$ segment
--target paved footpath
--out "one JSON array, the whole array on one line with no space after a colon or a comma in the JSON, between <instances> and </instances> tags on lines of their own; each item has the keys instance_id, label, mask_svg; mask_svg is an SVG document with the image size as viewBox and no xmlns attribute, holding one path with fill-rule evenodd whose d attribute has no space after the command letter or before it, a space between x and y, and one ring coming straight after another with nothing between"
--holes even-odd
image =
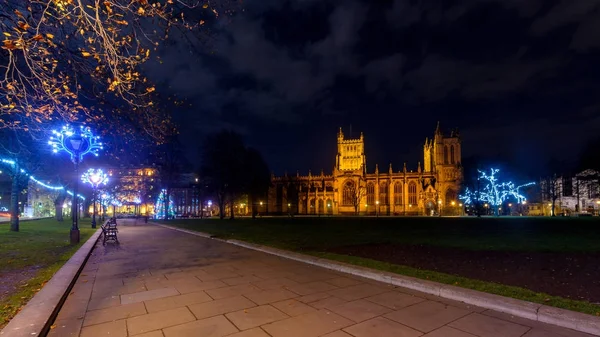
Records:
<instances>
[{"instance_id":1,"label":"paved footpath","mask_svg":"<svg viewBox=\"0 0 600 337\"><path fill-rule=\"evenodd\" d=\"M82 336L205 337L227 336L234 337L352 337L413 337L417 336L438 337L552 337L591 336L579 332L518 318L421 293L343 274L200 237L133 220L121 220L119 224L120 245L109 243L105 246L98 244L58 316L49 336Z\"/></svg>"}]
</instances>

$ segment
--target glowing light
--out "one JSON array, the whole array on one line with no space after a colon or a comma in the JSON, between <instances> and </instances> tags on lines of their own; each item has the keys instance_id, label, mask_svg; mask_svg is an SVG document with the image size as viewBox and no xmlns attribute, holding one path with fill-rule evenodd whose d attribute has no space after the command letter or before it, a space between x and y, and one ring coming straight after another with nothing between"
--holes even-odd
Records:
<instances>
[{"instance_id":1,"label":"glowing light","mask_svg":"<svg viewBox=\"0 0 600 337\"><path fill-rule=\"evenodd\" d=\"M157 199L155 206L156 213L155 216L156 219L164 219L166 214L166 208L167 191L166 189L162 189ZM175 217L175 206L172 195L169 195L168 202L168 217ZM209 206L213 203L209 200Z\"/></svg>"},{"instance_id":2,"label":"glowing light","mask_svg":"<svg viewBox=\"0 0 600 337\"><path fill-rule=\"evenodd\" d=\"M99 140L99 136L94 136L89 127L80 126L79 132L77 133L72 129L70 125L66 125L59 131L53 130L53 136L50 137L49 145L51 145L54 153L58 153L60 150L69 153L73 162L81 162L84 156L89 153L98 156L98 151L103 149L103 144Z\"/></svg>"},{"instance_id":3,"label":"glowing light","mask_svg":"<svg viewBox=\"0 0 600 337\"><path fill-rule=\"evenodd\" d=\"M101 185L105 185L107 184L109 179L107 174L102 171L102 169L95 169L91 168L82 174L81 178L82 182L87 183L88 183L94 188L96 188Z\"/></svg>"},{"instance_id":4,"label":"glowing light","mask_svg":"<svg viewBox=\"0 0 600 337\"><path fill-rule=\"evenodd\" d=\"M482 171L478 170L479 174L478 180L484 180L488 182L482 191L472 191L467 188L464 194L458 197L459 199L464 201L464 203L468 205L477 202L485 202L484 207L488 207L488 204L497 209L510 197L514 198L519 203L525 204L526 198L519 193L519 189L528 186L536 184L532 182L522 185L516 186L511 182L500 182L496 175L500 170L491 168L489 175Z\"/></svg>"},{"instance_id":5,"label":"glowing light","mask_svg":"<svg viewBox=\"0 0 600 337\"><path fill-rule=\"evenodd\" d=\"M51 190L64 190L64 186L53 186L45 183L37 179L32 175L27 172L26 170L21 168L19 171L21 173L27 178L36 184L44 188ZM13 160L8 159L0 158L0 162L14 168L16 166L16 162ZM79 198L83 200L85 200L85 198L78 194ZM69 193L72 197L72 192L68 191L66 192Z\"/></svg>"}]
</instances>

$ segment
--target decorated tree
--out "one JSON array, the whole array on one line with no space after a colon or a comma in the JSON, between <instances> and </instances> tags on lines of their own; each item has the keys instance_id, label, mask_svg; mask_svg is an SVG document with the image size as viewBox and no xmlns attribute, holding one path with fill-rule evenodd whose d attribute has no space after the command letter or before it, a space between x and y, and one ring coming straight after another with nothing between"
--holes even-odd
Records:
<instances>
[{"instance_id":1,"label":"decorated tree","mask_svg":"<svg viewBox=\"0 0 600 337\"><path fill-rule=\"evenodd\" d=\"M162 189L157 199L155 207L155 219L164 219L166 220L175 216L175 212L174 211L175 207L173 197L167 193L166 189ZM167 201L168 198L168 203Z\"/></svg>"},{"instance_id":2,"label":"decorated tree","mask_svg":"<svg viewBox=\"0 0 600 337\"><path fill-rule=\"evenodd\" d=\"M500 208L504 202L510 198L514 198L517 203L523 203L526 199L524 196L520 194L519 189L523 187L533 185L533 182L517 186L511 182L501 182L497 175L500 170L491 168L489 175L483 171L479 170L478 184L480 180L487 184L482 189L478 189L478 191L472 191L467 188L464 194L460 195L459 199L464 201L465 205L473 205L479 202L487 203L493 208L496 215L499 215Z\"/></svg>"}]
</instances>

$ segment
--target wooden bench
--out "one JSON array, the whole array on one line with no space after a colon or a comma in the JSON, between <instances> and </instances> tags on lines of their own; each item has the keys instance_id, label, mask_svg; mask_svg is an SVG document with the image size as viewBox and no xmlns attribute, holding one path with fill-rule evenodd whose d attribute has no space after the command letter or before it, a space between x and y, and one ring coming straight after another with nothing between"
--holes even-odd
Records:
<instances>
[{"instance_id":1,"label":"wooden bench","mask_svg":"<svg viewBox=\"0 0 600 337\"><path fill-rule=\"evenodd\" d=\"M103 245L104 245L109 241L113 241L119 244L118 238L117 233L118 235L117 222L115 218L112 218L108 220L106 224L102 225L101 227L103 234Z\"/></svg>"}]
</instances>

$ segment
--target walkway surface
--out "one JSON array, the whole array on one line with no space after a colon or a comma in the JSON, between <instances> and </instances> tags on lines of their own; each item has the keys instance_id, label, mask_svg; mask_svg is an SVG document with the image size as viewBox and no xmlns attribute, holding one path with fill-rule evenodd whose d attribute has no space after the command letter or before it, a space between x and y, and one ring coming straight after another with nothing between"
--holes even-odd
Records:
<instances>
[{"instance_id":1,"label":"walkway surface","mask_svg":"<svg viewBox=\"0 0 600 337\"><path fill-rule=\"evenodd\" d=\"M430 337L565 337L590 335L522 319L421 293L343 274L169 229L132 220L121 220L119 224L120 245L99 243L91 256L51 330L49 336L103 336L184 337L188 336L211 337L221 336L242 337L351 337L384 336L405 337L425 336Z\"/></svg>"}]
</instances>

